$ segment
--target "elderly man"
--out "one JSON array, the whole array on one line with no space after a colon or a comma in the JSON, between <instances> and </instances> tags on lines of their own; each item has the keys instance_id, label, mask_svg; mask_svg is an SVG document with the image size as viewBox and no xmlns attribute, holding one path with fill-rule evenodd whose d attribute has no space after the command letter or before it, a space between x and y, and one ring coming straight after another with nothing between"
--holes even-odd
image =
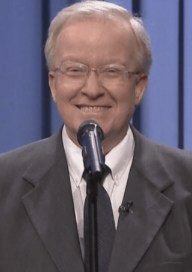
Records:
<instances>
[{"instance_id":1,"label":"elderly man","mask_svg":"<svg viewBox=\"0 0 192 272\"><path fill-rule=\"evenodd\" d=\"M52 95L63 121L64 125L58 133L48 138L0 156L0 272L31 272L85 272L84 216L83 212L86 193L86 185L81 147L77 139L77 133L80 125L87 120L94 120L102 129L104 134L103 147L106 165L111 169L103 183L111 202L115 233L110 243L110 252L104 266L99 264L99 272L192 272L192 266L192 156L182 151L162 146L148 140L129 124L135 109L142 99L146 88L151 62L151 52L149 40L141 20L120 6L102 1L85 1L61 10L51 23L45 49L45 53L49 70L49 83Z\"/></svg>"}]
</instances>

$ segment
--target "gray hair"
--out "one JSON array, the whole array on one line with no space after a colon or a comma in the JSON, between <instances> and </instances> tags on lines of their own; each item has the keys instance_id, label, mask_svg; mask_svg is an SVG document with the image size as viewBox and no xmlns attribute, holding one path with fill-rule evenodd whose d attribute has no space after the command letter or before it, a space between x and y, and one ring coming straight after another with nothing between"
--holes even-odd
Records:
<instances>
[{"instance_id":1,"label":"gray hair","mask_svg":"<svg viewBox=\"0 0 192 272\"><path fill-rule=\"evenodd\" d=\"M79 21L95 19L100 18L112 20L116 21L118 20L127 23L131 27L134 34L136 38L138 45L138 50L136 53L136 57L137 69L148 74L149 72L152 61L152 55L150 41L147 33L144 27L142 19L135 16L130 12L124 8L118 5L111 3L103 1L95 1L90 0L76 3L72 5L61 10L52 21L49 29L48 36L45 46L45 54L47 65L49 70L53 70L54 66L55 46L58 36L63 26L75 21Z\"/></svg>"}]
</instances>

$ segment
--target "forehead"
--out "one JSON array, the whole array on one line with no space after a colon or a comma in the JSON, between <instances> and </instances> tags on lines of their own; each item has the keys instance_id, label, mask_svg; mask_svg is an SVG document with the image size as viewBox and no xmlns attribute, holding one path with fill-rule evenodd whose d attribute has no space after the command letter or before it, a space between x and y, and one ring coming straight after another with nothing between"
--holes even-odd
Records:
<instances>
[{"instance_id":1,"label":"forehead","mask_svg":"<svg viewBox=\"0 0 192 272\"><path fill-rule=\"evenodd\" d=\"M129 63L130 65L134 65L136 42L133 34L131 29L129 25L125 26L115 22L107 20L103 21L93 20L85 20L87 21L75 22L63 27L58 37L56 44L56 48L55 61L58 66L61 61L68 59L74 59L75 61L82 62L95 66L102 65L109 63L120 63L126 65Z\"/></svg>"},{"instance_id":2,"label":"forehead","mask_svg":"<svg viewBox=\"0 0 192 272\"><path fill-rule=\"evenodd\" d=\"M128 51L132 52L135 48L136 44L136 40L132 30L129 24L130 23L114 20L104 18L100 20L98 19L89 19L78 21L73 21L69 24L63 26L59 34L56 42L57 52L77 50L80 54L81 51L86 53L88 56L89 52L85 52L85 46L89 47L90 54L96 53L101 55L108 52L108 54L113 54L117 51Z\"/></svg>"},{"instance_id":3,"label":"forehead","mask_svg":"<svg viewBox=\"0 0 192 272\"><path fill-rule=\"evenodd\" d=\"M125 33L124 32L125 35L131 33L129 32L133 32L130 25L129 21L124 19L125 18L120 18L112 16L100 16L96 15L91 17L87 16L87 17L78 16L71 19L69 19L62 25L61 25L59 29L57 39L61 36L63 32L66 32L70 27L70 31L74 31L77 30L78 32L78 28L81 28L82 26L87 28L89 25L93 26L97 26L97 28L101 30L103 27L107 27L111 28L111 32L116 32L116 31L120 32L124 31ZM78 34L82 34L84 33L80 33Z\"/></svg>"}]
</instances>

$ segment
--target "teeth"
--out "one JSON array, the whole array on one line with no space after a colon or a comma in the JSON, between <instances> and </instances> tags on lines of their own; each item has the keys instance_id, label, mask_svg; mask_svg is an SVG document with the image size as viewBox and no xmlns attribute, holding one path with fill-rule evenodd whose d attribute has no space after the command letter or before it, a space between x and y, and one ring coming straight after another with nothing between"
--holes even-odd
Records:
<instances>
[{"instance_id":1,"label":"teeth","mask_svg":"<svg viewBox=\"0 0 192 272\"><path fill-rule=\"evenodd\" d=\"M82 111L89 112L94 112L105 111L109 108L106 106L80 106L80 108Z\"/></svg>"}]
</instances>

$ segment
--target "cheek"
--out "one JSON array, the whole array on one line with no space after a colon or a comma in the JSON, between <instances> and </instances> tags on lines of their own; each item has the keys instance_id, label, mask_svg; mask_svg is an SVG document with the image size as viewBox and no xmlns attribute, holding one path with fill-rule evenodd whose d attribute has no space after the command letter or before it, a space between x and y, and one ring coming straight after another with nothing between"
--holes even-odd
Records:
<instances>
[{"instance_id":1,"label":"cheek","mask_svg":"<svg viewBox=\"0 0 192 272\"><path fill-rule=\"evenodd\" d=\"M56 82L55 87L55 100L56 104L60 104L69 102L71 99L77 95L77 90L75 90L66 84L62 81L58 79Z\"/></svg>"},{"instance_id":2,"label":"cheek","mask_svg":"<svg viewBox=\"0 0 192 272\"><path fill-rule=\"evenodd\" d=\"M63 91L61 90L63 89L57 89L55 97L55 100L56 104L62 103L63 102L67 100L67 93Z\"/></svg>"},{"instance_id":3,"label":"cheek","mask_svg":"<svg viewBox=\"0 0 192 272\"><path fill-rule=\"evenodd\" d=\"M119 110L123 109L124 111L128 111L132 108L134 108L135 104L135 98L136 100L135 94L135 90L133 86L132 88L120 89L118 91L116 96L116 100L118 104Z\"/></svg>"},{"instance_id":4,"label":"cheek","mask_svg":"<svg viewBox=\"0 0 192 272\"><path fill-rule=\"evenodd\" d=\"M62 91L64 90L64 87L62 83L59 79L59 76L57 80L56 79L55 88L55 95L56 103L60 102L60 99L62 99L66 92Z\"/></svg>"},{"instance_id":5,"label":"cheek","mask_svg":"<svg viewBox=\"0 0 192 272\"><path fill-rule=\"evenodd\" d=\"M134 88L130 89L123 90L119 90L119 94L117 98L116 99L117 103L117 107L116 118L118 118L119 121L118 122L122 124L129 122L134 112L135 108L135 95Z\"/></svg>"}]
</instances>

